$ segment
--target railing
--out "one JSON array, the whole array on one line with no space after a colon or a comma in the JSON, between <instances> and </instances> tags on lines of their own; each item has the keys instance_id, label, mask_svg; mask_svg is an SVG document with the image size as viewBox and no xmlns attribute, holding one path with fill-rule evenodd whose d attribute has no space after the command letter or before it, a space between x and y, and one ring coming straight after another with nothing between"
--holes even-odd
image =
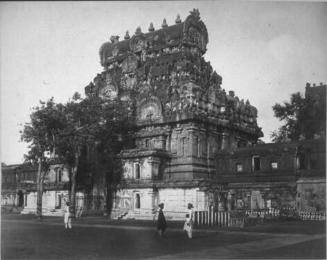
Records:
<instances>
[{"instance_id":1,"label":"railing","mask_svg":"<svg viewBox=\"0 0 327 260\"><path fill-rule=\"evenodd\" d=\"M212 208L214 207L209 207L208 210L202 211L195 211L194 216L194 224L199 226L203 225L214 226L223 227L227 227L232 226L231 217L231 216L230 212L224 211L216 211Z\"/></svg>"},{"instance_id":2,"label":"railing","mask_svg":"<svg viewBox=\"0 0 327 260\"><path fill-rule=\"evenodd\" d=\"M275 217L279 217L280 213L280 209L270 208L269 209L253 210L245 210L245 215L248 217L259 217L264 218L268 216Z\"/></svg>"},{"instance_id":3,"label":"railing","mask_svg":"<svg viewBox=\"0 0 327 260\"><path fill-rule=\"evenodd\" d=\"M288 207L288 208L275 209L273 208L258 210L248 210L224 211L218 211L213 208L214 207L210 207L206 210L200 211L195 211L194 218L194 224L198 226L205 226L228 227L243 227L246 225L251 225L255 224L262 223L266 220L271 219L278 219L282 218L291 219L310 220L314 220L319 221L326 220L326 211L302 211L298 212L295 208Z\"/></svg>"},{"instance_id":4,"label":"railing","mask_svg":"<svg viewBox=\"0 0 327 260\"><path fill-rule=\"evenodd\" d=\"M299 214L300 219L303 220L317 220L321 221L326 220L326 212L324 211L300 211Z\"/></svg>"}]
</instances>

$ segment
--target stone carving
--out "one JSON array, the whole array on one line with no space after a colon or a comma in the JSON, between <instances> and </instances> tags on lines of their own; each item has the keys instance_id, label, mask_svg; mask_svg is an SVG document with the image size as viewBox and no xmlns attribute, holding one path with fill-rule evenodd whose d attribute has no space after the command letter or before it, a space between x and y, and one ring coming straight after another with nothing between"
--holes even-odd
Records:
<instances>
[{"instance_id":1,"label":"stone carving","mask_svg":"<svg viewBox=\"0 0 327 260\"><path fill-rule=\"evenodd\" d=\"M106 74L105 75L105 84L101 86L101 87L99 90L99 96L108 99L113 99L117 97L118 93L118 88L115 82L114 81L112 76L108 73Z\"/></svg>"},{"instance_id":2,"label":"stone carving","mask_svg":"<svg viewBox=\"0 0 327 260\"><path fill-rule=\"evenodd\" d=\"M162 117L162 108L158 98L154 97L149 97L151 98L144 99L144 100L140 102L138 110L138 119L141 120L153 120L158 119Z\"/></svg>"},{"instance_id":3,"label":"stone carving","mask_svg":"<svg viewBox=\"0 0 327 260\"><path fill-rule=\"evenodd\" d=\"M139 33L141 34L137 34L131 38L130 43L130 48L134 53L142 51L142 49L146 48L147 44L146 40L143 34Z\"/></svg>"},{"instance_id":4,"label":"stone carving","mask_svg":"<svg viewBox=\"0 0 327 260\"><path fill-rule=\"evenodd\" d=\"M137 57L133 55L130 55L125 58L122 63L122 69L123 73L128 73L133 72L137 69L138 63Z\"/></svg>"},{"instance_id":5,"label":"stone carving","mask_svg":"<svg viewBox=\"0 0 327 260\"><path fill-rule=\"evenodd\" d=\"M138 100L149 100L152 96L160 100L160 117L165 121L178 121L182 119L197 117L204 120L209 117L219 125L234 127L239 130L247 132L252 134L254 130L259 131L256 122L257 112L254 107L240 99L232 92L227 93L221 87L222 79L212 67L203 57L208 41L207 29L202 21L198 10L194 9L183 23L178 16L175 25L169 26L163 20L163 28L156 31L151 22L148 34L143 34L139 27L132 38L124 37L124 41L119 42L117 37L112 39L111 43L105 44L100 48L101 63L104 57L108 56L104 66L115 78L120 85L118 90L118 85L109 83L105 77L93 80L95 87L88 86L87 90L89 94L96 89L102 89L103 84L107 86L100 93L104 96L114 93L122 99L139 104ZM143 111L143 117L153 118L156 113L157 106L150 106ZM148 125L150 121L143 120L143 125ZM164 105L161 110L161 101Z\"/></svg>"}]
</instances>

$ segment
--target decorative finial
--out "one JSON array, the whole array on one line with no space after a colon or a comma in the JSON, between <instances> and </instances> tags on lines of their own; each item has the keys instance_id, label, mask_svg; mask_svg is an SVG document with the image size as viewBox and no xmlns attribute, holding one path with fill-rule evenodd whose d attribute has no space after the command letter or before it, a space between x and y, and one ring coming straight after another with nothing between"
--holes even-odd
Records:
<instances>
[{"instance_id":1,"label":"decorative finial","mask_svg":"<svg viewBox=\"0 0 327 260\"><path fill-rule=\"evenodd\" d=\"M119 36L112 35L110 38L111 43L117 43L119 40Z\"/></svg>"},{"instance_id":2,"label":"decorative finial","mask_svg":"<svg viewBox=\"0 0 327 260\"><path fill-rule=\"evenodd\" d=\"M153 32L155 30L152 22L151 22L149 27L148 30L149 32Z\"/></svg>"},{"instance_id":3,"label":"decorative finial","mask_svg":"<svg viewBox=\"0 0 327 260\"><path fill-rule=\"evenodd\" d=\"M190 14L195 17L195 18L200 19L200 14L199 10L194 8L191 12L190 10Z\"/></svg>"},{"instance_id":4,"label":"decorative finial","mask_svg":"<svg viewBox=\"0 0 327 260\"><path fill-rule=\"evenodd\" d=\"M167 28L168 26L165 18L163 19L162 28Z\"/></svg>"},{"instance_id":5,"label":"decorative finial","mask_svg":"<svg viewBox=\"0 0 327 260\"><path fill-rule=\"evenodd\" d=\"M178 13L175 21L176 25L177 24L181 23L180 15Z\"/></svg>"},{"instance_id":6,"label":"decorative finial","mask_svg":"<svg viewBox=\"0 0 327 260\"><path fill-rule=\"evenodd\" d=\"M126 33L124 37L125 41L126 40L130 39L129 31L126 31Z\"/></svg>"},{"instance_id":7,"label":"decorative finial","mask_svg":"<svg viewBox=\"0 0 327 260\"><path fill-rule=\"evenodd\" d=\"M142 33L141 28L139 25L136 30L135 34L138 35Z\"/></svg>"}]
</instances>

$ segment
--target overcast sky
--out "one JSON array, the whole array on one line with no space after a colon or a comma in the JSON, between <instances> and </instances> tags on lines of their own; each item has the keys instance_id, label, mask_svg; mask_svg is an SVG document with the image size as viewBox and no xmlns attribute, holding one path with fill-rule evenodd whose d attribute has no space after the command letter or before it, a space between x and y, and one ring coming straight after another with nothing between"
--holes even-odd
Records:
<instances>
[{"instance_id":1,"label":"overcast sky","mask_svg":"<svg viewBox=\"0 0 327 260\"><path fill-rule=\"evenodd\" d=\"M271 132L279 127L279 121L273 117L272 105L288 100L291 94L298 91L304 93L306 82L314 83L327 82L327 39L326 35L327 21L327 4L316 2L270 2L196 1L178 2L158 1L148 2L0 2L0 52L1 110L1 161L8 164L21 163L26 152L26 144L20 142L19 133L24 123L28 121L32 106L37 105L39 100L46 100L53 96L57 102L65 102L77 91L84 94L84 88L101 70L98 52L102 43L109 40L111 35L119 35L122 40L127 29L133 35L137 26L141 26L143 32L146 32L151 21L158 30L161 26L164 17L169 25L174 24L178 12L183 21L194 7L199 9L201 18L207 27L209 36L209 41L205 58L223 78L223 87L226 91L233 90L240 99L249 99L251 104L258 108L258 124L263 130L265 136L263 140L269 143Z\"/></svg>"}]
</instances>

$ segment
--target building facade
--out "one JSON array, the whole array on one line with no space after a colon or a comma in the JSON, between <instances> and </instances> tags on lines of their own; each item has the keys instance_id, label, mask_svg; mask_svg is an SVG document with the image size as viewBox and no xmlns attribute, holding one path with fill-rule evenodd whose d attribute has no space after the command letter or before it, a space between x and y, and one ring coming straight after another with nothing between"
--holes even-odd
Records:
<instances>
[{"instance_id":1,"label":"building facade","mask_svg":"<svg viewBox=\"0 0 327 260\"><path fill-rule=\"evenodd\" d=\"M314 140L307 140L291 143L258 144L252 147L239 148L235 150L227 151L220 151L217 156L217 179L222 182L226 183L227 193L221 202L226 205L230 209L247 209L256 210L274 208L291 208L301 211L323 211L326 209L325 205L326 187L325 183L326 167L325 158L326 154L325 139L320 139Z\"/></svg>"},{"instance_id":2,"label":"building facade","mask_svg":"<svg viewBox=\"0 0 327 260\"><path fill-rule=\"evenodd\" d=\"M136 107L137 123L135 149L125 150L120 155L124 165L124 177L126 184L116 195L113 211L128 218L151 219L159 202L164 202L167 217L182 218L188 203L193 203L197 209L204 209L208 204L208 193L198 186L212 186L216 181L215 155L218 151L255 144L262 133L257 124L257 110L247 101L241 100L231 90L228 94L221 87L222 79L204 58L208 41L207 28L201 20L198 10L193 10L183 22L178 16L174 25L168 26L165 19L160 29L155 30L152 23L145 34L137 27L135 34L130 37L128 32L121 42L118 36L112 36L109 42L104 43L100 49L101 63L104 69L85 89L86 95L97 95L107 99L116 98L130 102L130 107Z\"/></svg>"},{"instance_id":3,"label":"building facade","mask_svg":"<svg viewBox=\"0 0 327 260\"><path fill-rule=\"evenodd\" d=\"M207 210L209 206L221 211L266 209L273 208L290 207L300 210L325 210L326 143L324 134L320 134L316 140L306 140L294 143L272 144L260 144L259 139L262 135L261 129L257 124L257 109L248 102L237 97L233 91L226 92L222 87L222 78L204 58L208 41L208 32L198 12L195 8L183 22L178 15L175 24L168 26L164 18L160 29L155 29L151 22L147 32L143 32L139 27L131 37L128 32L120 42L118 36L112 36L109 41L102 45L99 52L103 69L84 90L87 96L98 96L104 99L119 99L129 103L130 112L136 113L135 148L122 151L119 156L123 163L123 183L114 198L112 214L113 218L153 219L157 207L160 202L165 203L165 214L168 219L180 220L184 218L188 203L192 203L197 211ZM43 201L45 214L60 214L64 198L68 196L69 184L68 171L59 164L52 166L47 176ZM36 168L34 178L27 188L22 188L20 182L10 185L10 179L21 166L4 166L3 170L2 203L12 203L24 205L23 213L32 213L36 208ZM77 197L77 208L83 208L85 213L103 212L105 205L105 189L102 179L93 179L88 191L79 186ZM313 98L319 97L320 102L325 102L317 92L316 87L306 86L306 94ZM325 91L326 85L320 85L318 91Z\"/></svg>"},{"instance_id":4,"label":"building facade","mask_svg":"<svg viewBox=\"0 0 327 260\"><path fill-rule=\"evenodd\" d=\"M11 211L20 212L23 214L36 214L37 196L37 167L30 164L21 164L19 165L2 165L2 178L1 201L1 205L4 211ZM70 187L69 182L69 171L61 164L55 163L50 166L48 171L45 175L44 183L43 187L44 191L42 197L42 214L45 215L61 216L63 213L65 200L69 200L69 191ZM84 204L84 192L78 191L76 195L77 199L77 210L83 208Z\"/></svg>"}]
</instances>

